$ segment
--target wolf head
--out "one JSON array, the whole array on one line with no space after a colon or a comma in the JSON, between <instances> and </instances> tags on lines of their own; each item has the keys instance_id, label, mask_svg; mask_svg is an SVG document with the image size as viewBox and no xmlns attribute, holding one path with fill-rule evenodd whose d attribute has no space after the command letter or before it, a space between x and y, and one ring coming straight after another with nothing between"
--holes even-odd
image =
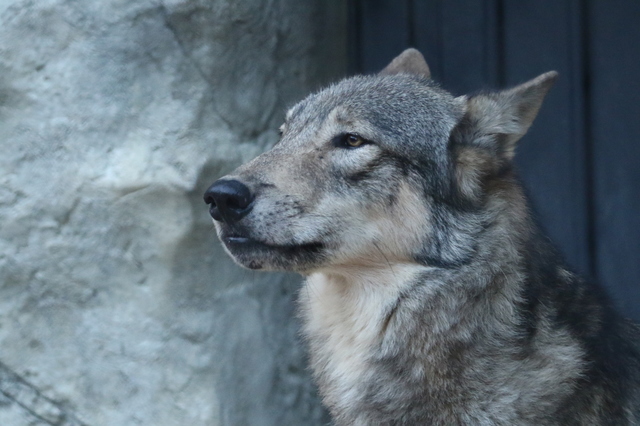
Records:
<instances>
[{"instance_id":1,"label":"wolf head","mask_svg":"<svg viewBox=\"0 0 640 426\"><path fill-rule=\"evenodd\" d=\"M486 204L496 180L507 179L516 142L529 128L556 76L556 72L549 72L511 90L456 98L440 88L430 79L429 70L421 54L416 49L407 49L378 74L348 78L304 99L287 112L281 139L272 149L215 182L204 194L218 233L227 251L236 262L251 269L288 270L306 273L325 269L348 268L412 261L435 267L452 267L469 261L475 253L479 233L487 226Z\"/></svg>"}]
</instances>

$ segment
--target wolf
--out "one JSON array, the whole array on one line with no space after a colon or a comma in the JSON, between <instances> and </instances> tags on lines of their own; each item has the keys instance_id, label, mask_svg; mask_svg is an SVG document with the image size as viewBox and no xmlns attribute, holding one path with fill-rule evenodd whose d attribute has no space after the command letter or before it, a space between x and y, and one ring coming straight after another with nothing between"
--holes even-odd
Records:
<instances>
[{"instance_id":1,"label":"wolf","mask_svg":"<svg viewBox=\"0 0 640 426\"><path fill-rule=\"evenodd\" d=\"M305 98L287 112L280 139L272 149L213 183L204 195L218 235L229 255L240 265L251 269L296 271L307 278L298 300L312 371L324 401L337 425L640 425L640 330L617 313L602 289L571 272L536 224L513 165L516 142L526 133L558 74L551 71L509 90L454 97L433 82L422 54L409 48L378 74L347 78Z\"/></svg>"}]
</instances>

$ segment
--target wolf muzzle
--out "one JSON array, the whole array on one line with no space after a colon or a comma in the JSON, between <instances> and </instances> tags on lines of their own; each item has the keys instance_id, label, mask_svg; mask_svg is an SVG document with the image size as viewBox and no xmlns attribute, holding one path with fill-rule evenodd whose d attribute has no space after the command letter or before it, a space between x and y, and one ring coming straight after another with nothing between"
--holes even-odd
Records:
<instances>
[{"instance_id":1,"label":"wolf muzzle","mask_svg":"<svg viewBox=\"0 0 640 426\"><path fill-rule=\"evenodd\" d=\"M232 225L238 222L250 212L253 206L253 195L248 187L238 180L223 180L221 179L213 183L206 191L203 198L205 203L209 205L209 213L214 220Z\"/></svg>"}]
</instances>

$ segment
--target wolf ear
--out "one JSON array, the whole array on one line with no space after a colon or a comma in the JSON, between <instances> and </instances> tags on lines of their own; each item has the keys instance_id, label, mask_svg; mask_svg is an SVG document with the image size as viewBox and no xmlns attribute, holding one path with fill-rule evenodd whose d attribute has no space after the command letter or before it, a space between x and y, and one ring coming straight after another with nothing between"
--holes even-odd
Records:
<instances>
[{"instance_id":1,"label":"wolf ear","mask_svg":"<svg viewBox=\"0 0 640 426\"><path fill-rule=\"evenodd\" d=\"M382 75L392 75L402 73L412 74L427 78L430 78L430 70L422 54L417 50L413 48L408 48L390 62L380 73Z\"/></svg>"},{"instance_id":2,"label":"wolf ear","mask_svg":"<svg viewBox=\"0 0 640 426\"><path fill-rule=\"evenodd\" d=\"M494 145L486 147L493 150L504 159L509 160L513 159L516 142L526 133L536 116L546 95L558 77L558 72L550 71L516 87L501 92L477 95L467 99L466 125L471 127L471 133L476 136L476 140L468 140L463 142L474 145Z\"/></svg>"},{"instance_id":3,"label":"wolf ear","mask_svg":"<svg viewBox=\"0 0 640 426\"><path fill-rule=\"evenodd\" d=\"M481 195L484 177L496 173L512 160L514 156L516 142L527 132L538 112L545 96L557 78L557 72L550 71L514 88L496 93L482 94L470 97L462 96L456 100L466 105L466 113L452 132L450 138L450 146L455 153L456 163L456 178L460 192L472 201Z\"/></svg>"}]
</instances>

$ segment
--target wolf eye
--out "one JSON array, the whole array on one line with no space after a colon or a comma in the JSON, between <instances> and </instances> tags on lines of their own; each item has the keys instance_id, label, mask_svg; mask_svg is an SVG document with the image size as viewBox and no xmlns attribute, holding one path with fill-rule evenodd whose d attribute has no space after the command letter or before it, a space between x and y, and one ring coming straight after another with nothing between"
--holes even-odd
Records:
<instances>
[{"instance_id":1,"label":"wolf eye","mask_svg":"<svg viewBox=\"0 0 640 426\"><path fill-rule=\"evenodd\" d=\"M347 135L346 140L347 144L351 147L357 147L361 146L364 142L364 141L361 137L357 135L356 135L351 134Z\"/></svg>"},{"instance_id":2,"label":"wolf eye","mask_svg":"<svg viewBox=\"0 0 640 426\"><path fill-rule=\"evenodd\" d=\"M368 143L369 142L357 134L347 133L337 136L334 140L334 145L338 147L350 149L357 148Z\"/></svg>"}]
</instances>

